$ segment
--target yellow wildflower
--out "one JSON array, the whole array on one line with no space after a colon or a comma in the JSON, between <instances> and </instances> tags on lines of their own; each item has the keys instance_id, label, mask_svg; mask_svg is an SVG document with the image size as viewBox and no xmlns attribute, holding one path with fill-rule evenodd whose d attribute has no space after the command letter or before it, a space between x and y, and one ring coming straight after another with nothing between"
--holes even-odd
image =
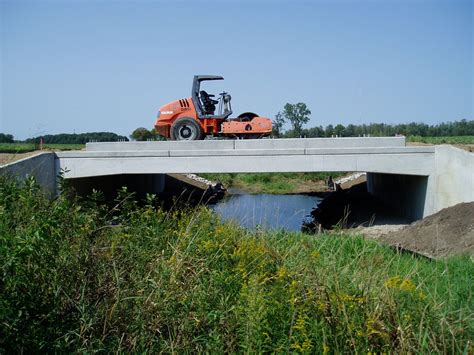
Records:
<instances>
[{"instance_id":1,"label":"yellow wildflower","mask_svg":"<svg viewBox=\"0 0 474 355\"><path fill-rule=\"evenodd\" d=\"M401 282L401 279L399 275L392 277L388 279L384 282L384 286L388 288L394 288L398 287Z\"/></svg>"},{"instance_id":2,"label":"yellow wildflower","mask_svg":"<svg viewBox=\"0 0 474 355\"><path fill-rule=\"evenodd\" d=\"M416 289L416 286L412 280L408 279L404 279L399 286L400 290L410 292Z\"/></svg>"},{"instance_id":3,"label":"yellow wildflower","mask_svg":"<svg viewBox=\"0 0 474 355\"><path fill-rule=\"evenodd\" d=\"M280 280L281 279L285 278L288 274L287 269L283 266L279 268L278 268L277 272L277 276Z\"/></svg>"}]
</instances>

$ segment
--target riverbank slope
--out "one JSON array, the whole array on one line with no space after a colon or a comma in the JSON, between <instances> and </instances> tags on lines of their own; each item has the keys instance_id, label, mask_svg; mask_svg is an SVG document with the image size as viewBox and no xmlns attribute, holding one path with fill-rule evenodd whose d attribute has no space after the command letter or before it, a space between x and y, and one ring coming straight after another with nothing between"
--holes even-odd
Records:
<instances>
[{"instance_id":1,"label":"riverbank slope","mask_svg":"<svg viewBox=\"0 0 474 355\"><path fill-rule=\"evenodd\" d=\"M153 200L141 208L134 202L132 194L122 189L115 206L109 208L100 203L100 192L80 201L62 195L52 201L44 197L31 179L22 185L0 178L0 258L2 265L0 297L0 352L231 352L412 352L416 353L435 352L473 353L474 321L472 317L473 294L471 281L474 265L467 256L430 261L397 252L362 238L328 234L317 236L283 232L247 231L231 223L223 223L207 208L165 211L155 207Z\"/></svg>"}]
</instances>

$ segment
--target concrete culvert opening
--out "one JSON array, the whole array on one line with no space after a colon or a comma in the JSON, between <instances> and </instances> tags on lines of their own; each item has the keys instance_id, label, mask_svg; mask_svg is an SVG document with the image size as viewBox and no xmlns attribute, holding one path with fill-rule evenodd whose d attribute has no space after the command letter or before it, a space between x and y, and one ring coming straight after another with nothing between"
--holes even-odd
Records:
<instances>
[{"instance_id":1,"label":"concrete culvert opening","mask_svg":"<svg viewBox=\"0 0 474 355\"><path fill-rule=\"evenodd\" d=\"M74 178L68 180L73 192L78 196L85 197L91 194L93 190L100 191L104 196L105 200L109 202L114 200L117 196L118 191L125 187L130 193L134 193L134 199L138 201L144 201L147 194L153 194L157 196L157 202L162 202L165 206L173 200L179 199L184 204L189 204L193 205L201 203L206 203L210 201L214 198L218 198L223 193L219 189L209 184L192 178L187 175L181 174L121 174L119 175L112 175L81 178Z\"/></svg>"}]
</instances>

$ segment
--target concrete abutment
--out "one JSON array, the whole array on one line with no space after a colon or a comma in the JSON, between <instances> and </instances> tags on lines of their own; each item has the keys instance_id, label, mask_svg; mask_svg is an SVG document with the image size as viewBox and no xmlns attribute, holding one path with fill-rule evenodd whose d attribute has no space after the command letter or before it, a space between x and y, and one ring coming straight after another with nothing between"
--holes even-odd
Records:
<instances>
[{"instance_id":1,"label":"concrete abutment","mask_svg":"<svg viewBox=\"0 0 474 355\"><path fill-rule=\"evenodd\" d=\"M434 164L432 171L424 175L388 174L367 172L367 188L369 192L390 206L396 208L403 215L412 220L418 220L435 213L445 208L453 206L459 203L474 201L474 154L451 146L441 145L435 147Z\"/></svg>"}]
</instances>

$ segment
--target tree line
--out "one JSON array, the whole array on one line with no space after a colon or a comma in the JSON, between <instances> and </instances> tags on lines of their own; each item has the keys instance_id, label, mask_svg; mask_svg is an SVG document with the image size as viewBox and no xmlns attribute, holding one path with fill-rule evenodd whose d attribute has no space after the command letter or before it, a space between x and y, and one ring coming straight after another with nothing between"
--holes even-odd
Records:
<instances>
[{"instance_id":1,"label":"tree line","mask_svg":"<svg viewBox=\"0 0 474 355\"><path fill-rule=\"evenodd\" d=\"M342 137L375 136L393 136L397 135L431 137L456 136L463 136L474 135L474 120L469 120L463 119L459 121L449 122L444 122L439 124L431 125L423 123L413 122L405 124L397 124L373 123L357 125L351 124L345 126L341 124L334 125L330 124L325 127L321 126L322 125L309 128L303 128L303 124L306 124L310 119L311 112L304 103L291 104L287 103L282 111L277 113L273 121L273 135L276 137L284 137L288 138L295 137L331 137L335 136ZM284 131L283 127L286 123L290 123L291 129Z\"/></svg>"},{"instance_id":2,"label":"tree line","mask_svg":"<svg viewBox=\"0 0 474 355\"><path fill-rule=\"evenodd\" d=\"M43 137L43 144L84 144L88 142L105 142L126 141L130 140L125 136L117 135L116 133L108 132L89 132L91 133L69 134L64 133L60 134L47 135L30 138L25 141L27 143L33 143L38 144Z\"/></svg>"},{"instance_id":3,"label":"tree line","mask_svg":"<svg viewBox=\"0 0 474 355\"><path fill-rule=\"evenodd\" d=\"M14 142L14 138L13 135L9 134L0 133L0 143L12 143Z\"/></svg>"}]
</instances>

